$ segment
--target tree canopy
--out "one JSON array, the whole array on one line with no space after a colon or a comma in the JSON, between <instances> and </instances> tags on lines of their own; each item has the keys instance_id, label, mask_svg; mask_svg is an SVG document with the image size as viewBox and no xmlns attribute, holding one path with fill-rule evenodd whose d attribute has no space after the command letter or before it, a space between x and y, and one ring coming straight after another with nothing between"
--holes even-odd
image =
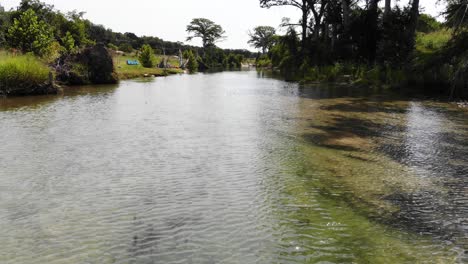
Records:
<instances>
[{"instance_id":1,"label":"tree canopy","mask_svg":"<svg viewBox=\"0 0 468 264\"><path fill-rule=\"evenodd\" d=\"M221 26L208 19L204 18L194 18L187 27L186 30L189 35L187 38L187 42L195 38L201 38L204 48L215 45L215 43L224 39L225 39L225 32Z\"/></svg>"},{"instance_id":2,"label":"tree canopy","mask_svg":"<svg viewBox=\"0 0 468 264\"><path fill-rule=\"evenodd\" d=\"M274 42L274 38L276 33L276 29L270 26L258 26L253 29L254 30L249 32L250 39L248 42L250 45L257 49L261 49L263 54L265 54L267 50L269 50L272 46Z\"/></svg>"},{"instance_id":3,"label":"tree canopy","mask_svg":"<svg viewBox=\"0 0 468 264\"><path fill-rule=\"evenodd\" d=\"M25 52L33 52L38 55L43 55L46 51L46 50L53 40L52 34L47 25L44 21L39 21L38 17L33 9L29 9L22 14L18 19L14 19L13 25L9 28L8 33L8 40L11 47L17 48Z\"/></svg>"}]
</instances>

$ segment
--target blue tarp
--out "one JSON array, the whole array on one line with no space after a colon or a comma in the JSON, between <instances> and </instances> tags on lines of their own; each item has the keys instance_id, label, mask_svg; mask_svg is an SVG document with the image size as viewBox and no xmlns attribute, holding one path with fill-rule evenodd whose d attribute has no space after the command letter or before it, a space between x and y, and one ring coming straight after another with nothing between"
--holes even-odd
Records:
<instances>
[{"instance_id":1,"label":"blue tarp","mask_svg":"<svg viewBox=\"0 0 468 264\"><path fill-rule=\"evenodd\" d=\"M139 62L136 60L127 60L127 65L139 65Z\"/></svg>"}]
</instances>

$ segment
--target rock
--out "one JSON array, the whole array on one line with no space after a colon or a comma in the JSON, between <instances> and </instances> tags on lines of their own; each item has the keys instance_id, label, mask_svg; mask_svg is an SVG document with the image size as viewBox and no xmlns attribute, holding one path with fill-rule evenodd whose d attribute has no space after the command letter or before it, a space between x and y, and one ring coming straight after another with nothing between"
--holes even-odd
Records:
<instances>
[{"instance_id":1,"label":"rock","mask_svg":"<svg viewBox=\"0 0 468 264\"><path fill-rule=\"evenodd\" d=\"M59 59L56 67L57 75L57 79L62 82L72 85L93 84L113 84L118 81L117 76L115 73L113 60L110 51L102 44L98 44L92 47L88 47L76 54L63 56Z\"/></svg>"},{"instance_id":2,"label":"rock","mask_svg":"<svg viewBox=\"0 0 468 264\"><path fill-rule=\"evenodd\" d=\"M116 76L114 72L114 65L112 57L110 53L104 45L101 43L91 48L85 49L83 54L84 58L87 62L89 78L90 81L95 84L112 84L117 82Z\"/></svg>"}]
</instances>

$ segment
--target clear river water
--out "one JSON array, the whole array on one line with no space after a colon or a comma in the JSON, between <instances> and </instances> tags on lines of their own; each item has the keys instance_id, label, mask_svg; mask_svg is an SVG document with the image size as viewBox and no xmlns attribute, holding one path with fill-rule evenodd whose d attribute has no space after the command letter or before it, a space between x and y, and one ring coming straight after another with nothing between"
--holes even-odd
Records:
<instances>
[{"instance_id":1,"label":"clear river water","mask_svg":"<svg viewBox=\"0 0 468 264\"><path fill-rule=\"evenodd\" d=\"M62 95L0 99L0 264L21 263L278 263L466 263L468 259L468 111L454 104L408 96L395 95L385 90L319 85L302 85L284 82L257 71L242 71L206 74L180 75L163 78L122 81L119 85L67 88Z\"/></svg>"}]
</instances>

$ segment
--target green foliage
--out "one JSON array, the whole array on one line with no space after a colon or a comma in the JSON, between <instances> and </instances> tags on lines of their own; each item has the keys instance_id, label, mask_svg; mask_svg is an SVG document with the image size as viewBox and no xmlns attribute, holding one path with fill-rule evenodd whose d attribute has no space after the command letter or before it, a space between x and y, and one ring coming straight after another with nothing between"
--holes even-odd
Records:
<instances>
[{"instance_id":1,"label":"green foliage","mask_svg":"<svg viewBox=\"0 0 468 264\"><path fill-rule=\"evenodd\" d=\"M62 43L62 45L64 48L66 52L71 53L75 50L75 41L72 35L68 30L67 32L63 38L61 39Z\"/></svg>"},{"instance_id":2,"label":"green foliage","mask_svg":"<svg viewBox=\"0 0 468 264\"><path fill-rule=\"evenodd\" d=\"M148 68L152 68L154 67L156 63L153 49L149 45L145 44L146 45L143 45L140 51L139 60L143 67Z\"/></svg>"},{"instance_id":3,"label":"green foliage","mask_svg":"<svg viewBox=\"0 0 468 264\"><path fill-rule=\"evenodd\" d=\"M24 52L32 52L37 55L41 56L44 55L48 47L53 41L52 35L47 24L43 21L39 21L37 16L32 9L29 9L21 15L19 19L15 19L12 26L8 30L8 40L11 47L17 48Z\"/></svg>"},{"instance_id":4,"label":"green foliage","mask_svg":"<svg viewBox=\"0 0 468 264\"><path fill-rule=\"evenodd\" d=\"M418 23L417 27L417 31L420 32L425 33L429 33L440 30L442 28L442 24L439 22L433 17L427 14L420 14Z\"/></svg>"},{"instance_id":5,"label":"green foliage","mask_svg":"<svg viewBox=\"0 0 468 264\"><path fill-rule=\"evenodd\" d=\"M110 50L117 51L119 48L115 45L113 43L109 43L107 46Z\"/></svg>"},{"instance_id":6,"label":"green foliage","mask_svg":"<svg viewBox=\"0 0 468 264\"><path fill-rule=\"evenodd\" d=\"M308 62L299 58L300 54L298 49L299 41L297 34L294 28L289 28L287 34L284 36L278 37L277 44L273 46L270 52L271 56L271 60L272 66L277 68L289 79L293 79L297 73L301 63L306 63Z\"/></svg>"},{"instance_id":7,"label":"green foliage","mask_svg":"<svg viewBox=\"0 0 468 264\"><path fill-rule=\"evenodd\" d=\"M447 8L444 14L446 18L446 24L457 31L460 29L464 29L464 28L468 27L468 1L466 0L446 0L447 4Z\"/></svg>"},{"instance_id":8,"label":"green foliage","mask_svg":"<svg viewBox=\"0 0 468 264\"><path fill-rule=\"evenodd\" d=\"M197 60L196 56L194 55L193 51L189 50L185 50L183 54L183 58L187 60L186 69L191 73L193 73L197 71L199 66Z\"/></svg>"},{"instance_id":9,"label":"green foliage","mask_svg":"<svg viewBox=\"0 0 468 264\"><path fill-rule=\"evenodd\" d=\"M0 92L7 93L11 90L18 89L26 89L41 85L48 81L49 71L48 67L44 65L41 61L31 55L15 56L10 56L0 55Z\"/></svg>"},{"instance_id":10,"label":"green foliage","mask_svg":"<svg viewBox=\"0 0 468 264\"><path fill-rule=\"evenodd\" d=\"M254 28L253 32L249 32L250 39L248 42L250 45L257 49L261 49L262 50L262 54L264 54L273 46L275 39L276 30L272 27L268 26L259 26Z\"/></svg>"},{"instance_id":11,"label":"green foliage","mask_svg":"<svg viewBox=\"0 0 468 264\"><path fill-rule=\"evenodd\" d=\"M272 67L272 62L268 56L267 55L263 55L259 57L258 58L256 61L256 67L259 68L267 68Z\"/></svg>"},{"instance_id":12,"label":"green foliage","mask_svg":"<svg viewBox=\"0 0 468 264\"><path fill-rule=\"evenodd\" d=\"M9 13L5 12L3 7L0 4L0 47L5 45L6 41L6 32L10 25L10 17Z\"/></svg>"},{"instance_id":13,"label":"green foliage","mask_svg":"<svg viewBox=\"0 0 468 264\"><path fill-rule=\"evenodd\" d=\"M203 53L199 61L200 67L202 70L212 68L223 68L226 56L225 52L221 49L213 46L210 46L203 50Z\"/></svg>"},{"instance_id":14,"label":"green foliage","mask_svg":"<svg viewBox=\"0 0 468 264\"><path fill-rule=\"evenodd\" d=\"M238 54L239 55L233 54L231 53L226 56L223 62L224 67L229 68L240 68L244 59L244 57L243 56Z\"/></svg>"},{"instance_id":15,"label":"green foliage","mask_svg":"<svg viewBox=\"0 0 468 264\"><path fill-rule=\"evenodd\" d=\"M448 29L441 29L435 32L425 33L418 33L416 40L416 51L423 53L432 53L442 48L449 42L452 37L453 31Z\"/></svg>"},{"instance_id":16,"label":"green foliage","mask_svg":"<svg viewBox=\"0 0 468 264\"><path fill-rule=\"evenodd\" d=\"M129 53L133 52L133 48L130 44L126 43L124 43L119 46L119 50L125 52L125 53Z\"/></svg>"},{"instance_id":17,"label":"green foliage","mask_svg":"<svg viewBox=\"0 0 468 264\"><path fill-rule=\"evenodd\" d=\"M208 19L204 18L194 18L187 27L186 30L190 35L186 38L188 42L194 38L202 38L203 47L206 48L210 46L214 46L216 42L217 42L225 38L225 32L221 26Z\"/></svg>"},{"instance_id":18,"label":"green foliage","mask_svg":"<svg viewBox=\"0 0 468 264\"><path fill-rule=\"evenodd\" d=\"M45 50L43 56L42 54L42 59L46 62L50 64L52 63L60 57L64 50L64 49L60 44L59 42L55 41L53 41Z\"/></svg>"},{"instance_id":19,"label":"green foliage","mask_svg":"<svg viewBox=\"0 0 468 264\"><path fill-rule=\"evenodd\" d=\"M68 21L62 26L64 31L64 32L68 32L65 34L71 34L75 42L75 46L80 46L88 44L91 44L87 37L86 26L85 22L83 18L84 13L78 13L75 11L67 14L67 17Z\"/></svg>"}]
</instances>

